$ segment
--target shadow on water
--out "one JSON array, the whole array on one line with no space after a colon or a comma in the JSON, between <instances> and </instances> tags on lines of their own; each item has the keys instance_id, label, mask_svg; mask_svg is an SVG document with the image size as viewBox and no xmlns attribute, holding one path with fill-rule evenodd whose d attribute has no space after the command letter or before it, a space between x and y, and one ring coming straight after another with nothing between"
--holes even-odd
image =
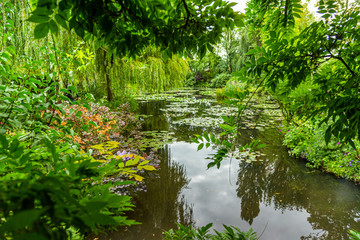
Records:
<instances>
[{"instance_id":1,"label":"shadow on water","mask_svg":"<svg viewBox=\"0 0 360 240\"><path fill-rule=\"evenodd\" d=\"M157 130L173 132L175 137L174 142L165 146L159 153L161 161L160 170L145 180L149 191L138 193L135 197L136 210L128 215L143 224L130 227L127 231L113 232L105 239L161 239L161 232L176 227L175 221L185 225L203 226L212 221L216 230L221 230L223 224L236 226L243 230L253 229L259 233L264 232L261 239L278 240L301 239L348 239L347 232L350 228L360 230L360 190L356 185L323 173L306 168L302 160L292 158L281 144L282 136L276 126L275 112L264 116L265 109L255 107L252 116L248 116L248 124L244 126L239 144L245 144L251 139L259 139L268 146L262 149L255 161L250 162L226 159L220 169L213 168L206 171L208 161L206 157L215 150L209 148L198 152L197 145L190 142L190 137L205 130L216 133L220 130L213 125L189 124L179 123L179 119L200 117L211 107L200 102L201 110L195 111L182 107L185 116L170 114L164 109L172 107L167 101L158 100L140 103L141 114L152 115L144 120L143 130ZM265 124L269 120L275 124ZM190 101L191 107L197 105Z\"/></svg>"}]
</instances>

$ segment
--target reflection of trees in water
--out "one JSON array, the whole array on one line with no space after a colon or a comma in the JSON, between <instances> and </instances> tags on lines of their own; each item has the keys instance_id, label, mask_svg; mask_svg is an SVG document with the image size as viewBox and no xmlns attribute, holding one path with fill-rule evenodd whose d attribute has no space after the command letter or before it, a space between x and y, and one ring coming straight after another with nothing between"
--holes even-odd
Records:
<instances>
[{"instance_id":1,"label":"reflection of trees in water","mask_svg":"<svg viewBox=\"0 0 360 240\"><path fill-rule=\"evenodd\" d=\"M299 164L294 159L290 159L286 152L283 148L276 151L276 137L275 133L270 131L270 133L262 132L244 133L244 138L248 135L253 135L255 139L260 139L269 145L260 151L266 153L266 157L261 157L264 162L256 162L252 163L240 162L237 185L237 194L241 201L241 217L251 225L260 212L260 203L273 206L278 210L304 210L310 214L308 221L317 232L308 236L304 236L300 239L347 239L347 231L349 228L356 229L360 229L360 225L357 221L360 216L359 205L360 195L358 189L350 183L320 174L310 174L305 172L310 170Z\"/></svg>"},{"instance_id":2,"label":"reflection of trees in water","mask_svg":"<svg viewBox=\"0 0 360 240\"><path fill-rule=\"evenodd\" d=\"M142 102L139 107L139 112L144 115L153 115L149 117L144 119L142 124L142 128L144 131L151 130L163 130L167 131L169 129L169 125L168 121L166 117L160 109L165 107L166 103L165 101L151 101L147 102Z\"/></svg>"},{"instance_id":3,"label":"reflection of trees in water","mask_svg":"<svg viewBox=\"0 0 360 240\"><path fill-rule=\"evenodd\" d=\"M295 160L290 159L286 151L282 146L280 133L274 129L266 129L266 131L248 130L243 131L239 143L243 145L249 142L251 138L260 140L269 146L260 150L267 155L261 158L263 162L250 163L240 162L237 193L238 197L241 198L241 217L251 224L260 212L260 202L281 211L294 210L306 211L310 215L308 221L317 232L300 238L304 239L346 239L346 228L360 229L360 224L355 221L360 218L359 213L359 192L352 184L345 184L340 180L335 180L331 177L322 175L306 174L309 170ZM168 179L168 183L162 183L154 176L148 180L149 191L145 193L139 193L133 218L143 222L143 226L139 228L130 228L129 234L125 239L154 239L153 233L159 236L162 230L175 227L175 222L178 221L183 224L188 225L193 224L192 206L189 206L180 194L182 188L188 184L183 167L169 161L170 149L166 149L162 152L163 158L161 169L158 173L162 179ZM165 107L165 101L156 101L149 103L145 103L140 106L142 114L150 114L155 117L146 120L144 124L144 130L170 130L175 132L175 136L178 140L189 141L189 137L202 131L213 132L214 128L195 127L177 124L169 124L166 117L160 109ZM254 122L263 122L262 109L257 109L254 115L243 118ZM202 110L206 113L206 107Z\"/></svg>"},{"instance_id":4,"label":"reflection of trees in water","mask_svg":"<svg viewBox=\"0 0 360 240\"><path fill-rule=\"evenodd\" d=\"M122 231L112 234L111 235L112 239L132 239L136 240L143 239L159 239L163 231L176 227L176 222L186 225L194 225L193 212L192 206L188 205L181 192L183 188L187 186L190 180L186 176L186 172L183 166L175 162L171 162L171 149L167 146L159 152L159 156L161 160L160 166L160 170L151 176L147 178L146 183L148 190L147 192L140 192L134 197L136 206L135 211L129 214L129 219L134 219L142 223L140 226L131 226L127 232Z\"/></svg>"},{"instance_id":5,"label":"reflection of trees in water","mask_svg":"<svg viewBox=\"0 0 360 240\"><path fill-rule=\"evenodd\" d=\"M181 224L188 224L192 222L192 208L185 203L184 197L180 195L182 189L187 186L190 181L186 176L186 172L183 165L171 161L171 150L167 144L164 149L162 149L159 155L161 159L160 168L158 175L148 179L147 184L148 188L148 192L139 194L139 201L144 204L146 209L149 209L153 218L153 222L156 227L160 226L163 228L168 229L175 226L175 222L180 221Z\"/></svg>"}]
</instances>

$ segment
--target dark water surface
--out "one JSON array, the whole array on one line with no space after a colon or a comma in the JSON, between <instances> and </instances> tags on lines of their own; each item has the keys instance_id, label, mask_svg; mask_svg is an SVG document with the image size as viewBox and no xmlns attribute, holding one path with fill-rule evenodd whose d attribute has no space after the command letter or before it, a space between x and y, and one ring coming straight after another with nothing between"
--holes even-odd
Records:
<instances>
[{"instance_id":1,"label":"dark water surface","mask_svg":"<svg viewBox=\"0 0 360 240\"><path fill-rule=\"evenodd\" d=\"M253 103L242 129L241 143L244 144L253 138L267 144L265 148L261 149L254 161L236 160L224 160L220 169L214 168L207 170L207 156L215 150L209 149L197 151L197 144L191 143L190 138L194 133L200 133L204 130L216 133L220 130L205 117L220 111L223 107L212 110L216 103L203 101L201 95L179 93L187 98L187 105L161 100L154 100L140 103L140 113L153 116L144 118L144 130L169 131L174 138L172 143L166 145L158 152L161 162L159 171L146 179L148 191L138 193L135 197L135 210L129 217L143 223L142 225L130 227L127 231L115 232L103 239L120 239L135 240L161 239L162 231L177 227L175 221L187 225L204 226L210 222L214 223L215 230L223 230L222 224L232 225L244 230L252 228L259 234L263 232L261 239L268 240L313 239L348 239L347 232L350 228L360 230L359 216L360 212L360 188L354 184L314 170L306 168L303 161L290 157L286 149L282 145L282 134L277 128L279 116L276 106L268 100L259 105L258 100ZM182 119L198 118L198 122L187 124ZM175 107L174 111L165 110ZM200 117L204 117L203 126Z\"/></svg>"}]
</instances>

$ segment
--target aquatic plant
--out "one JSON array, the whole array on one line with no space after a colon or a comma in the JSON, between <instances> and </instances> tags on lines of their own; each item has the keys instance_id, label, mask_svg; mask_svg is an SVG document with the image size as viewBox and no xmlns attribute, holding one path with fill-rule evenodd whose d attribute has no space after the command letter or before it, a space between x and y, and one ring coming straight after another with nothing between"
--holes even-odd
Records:
<instances>
[{"instance_id":1,"label":"aquatic plant","mask_svg":"<svg viewBox=\"0 0 360 240\"><path fill-rule=\"evenodd\" d=\"M208 168L216 166L219 169L222 161L226 157L232 157L235 152L252 151L253 148L261 148L265 146L265 144L260 144L258 140L253 140L245 145L241 146L237 144L237 140L240 135L239 128L243 118L245 111L247 108L258 89L260 84L257 89L253 91L250 97L248 97L249 93L249 90L239 91L231 91L225 94L230 98L226 102L231 105L237 107L237 111L233 115L229 116L223 115L221 117L224 123L217 125L222 129L223 133L220 133L220 137L215 137L214 134L205 132L201 135L195 135L195 138L192 138L192 141L198 144L198 150L201 150L204 146L208 148L212 145L217 146L217 150L215 154L212 154L212 157L208 157L213 161L208 164ZM239 84L244 85L241 81L235 81L231 84Z\"/></svg>"},{"instance_id":2,"label":"aquatic plant","mask_svg":"<svg viewBox=\"0 0 360 240\"><path fill-rule=\"evenodd\" d=\"M211 222L205 226L197 228L193 228L190 226L184 226L178 223L178 230L171 229L165 232L164 233L164 240L181 239L205 240L230 240L234 239L239 240L254 240L258 239L257 234L251 229L245 232L236 227L223 225L225 229L221 232L214 230L215 234L209 233L211 228L213 224Z\"/></svg>"}]
</instances>

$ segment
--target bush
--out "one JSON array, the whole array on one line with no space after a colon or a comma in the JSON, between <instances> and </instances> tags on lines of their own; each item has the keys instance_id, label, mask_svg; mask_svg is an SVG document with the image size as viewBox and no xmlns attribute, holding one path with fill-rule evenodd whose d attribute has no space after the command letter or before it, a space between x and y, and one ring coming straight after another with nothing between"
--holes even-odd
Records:
<instances>
[{"instance_id":1,"label":"bush","mask_svg":"<svg viewBox=\"0 0 360 240\"><path fill-rule=\"evenodd\" d=\"M0 164L0 204L1 208L0 215L0 239L67 239L73 237L73 233L82 236L91 231L97 231L103 228L134 224L134 222L121 215L125 211L131 209L132 205L128 196L120 196L111 192L109 189L124 182L119 182L94 185L93 182L101 182L105 176L116 175L118 170L116 167L122 160L114 160L106 164L95 161L90 155L82 153L73 148L69 143L56 141L56 145L50 142L56 139L50 139L45 135L36 143L23 141L25 133L18 133L11 137L0 135L0 156L2 160Z\"/></svg>"},{"instance_id":2,"label":"bush","mask_svg":"<svg viewBox=\"0 0 360 240\"><path fill-rule=\"evenodd\" d=\"M304 158L308 161L307 167L322 169L327 172L333 173L334 175L355 181L360 181L360 158L357 150L352 147L348 144L340 141L333 136L328 144L326 144L324 137L326 130L328 126L325 123L318 127L320 120L309 121L302 121L298 120L299 124L298 126L292 124L282 128L285 132L284 145L290 148L290 153L296 156ZM360 146L359 142L355 141L356 146Z\"/></svg>"},{"instance_id":3,"label":"bush","mask_svg":"<svg viewBox=\"0 0 360 240\"><path fill-rule=\"evenodd\" d=\"M232 77L232 75L227 73L222 73L220 74L219 74L212 79L209 85L211 87L217 88L221 88L221 87L225 86L226 82Z\"/></svg>"},{"instance_id":4,"label":"bush","mask_svg":"<svg viewBox=\"0 0 360 240\"><path fill-rule=\"evenodd\" d=\"M251 89L252 91L252 87L247 84L240 81L234 80L232 79L226 83L226 86L220 89L217 89L215 93L217 98L224 99L233 99L242 100L247 97L250 92Z\"/></svg>"},{"instance_id":5,"label":"bush","mask_svg":"<svg viewBox=\"0 0 360 240\"><path fill-rule=\"evenodd\" d=\"M196 84L195 75L193 74L188 74L186 79L184 83L184 86L187 87L194 87Z\"/></svg>"},{"instance_id":6,"label":"bush","mask_svg":"<svg viewBox=\"0 0 360 240\"><path fill-rule=\"evenodd\" d=\"M19 78L12 76L5 76L15 80L5 82L0 91L1 98L0 157L0 239L69 239L75 236L82 237L91 231L96 232L106 228L115 228L136 223L122 215L133 207L128 196L119 196L110 190L130 182L102 180L123 174L136 180L142 179L133 168L140 170L154 170L155 168L136 157L124 165L124 156L115 157L111 155L104 162L94 158L77 147L76 140L80 146L107 139L105 135L114 133L131 135L134 129L131 122L136 117L123 111L113 114L105 107L94 104L81 104L71 105L68 98L64 97L65 90L60 90L55 82L49 86L32 77ZM140 168L132 164L139 164Z\"/></svg>"},{"instance_id":7,"label":"bush","mask_svg":"<svg viewBox=\"0 0 360 240\"><path fill-rule=\"evenodd\" d=\"M130 104L124 104L117 109L117 112L111 112L109 108L92 102L88 104L82 105L74 105L66 104L64 108L64 114L57 112L61 118L61 123L59 124L63 126L68 125L73 130L71 135L69 135L75 142L80 144L84 150L86 149L91 145L110 140L120 140L125 136L128 138L137 134L137 131L140 127L140 123L133 113L130 112Z\"/></svg>"}]
</instances>

